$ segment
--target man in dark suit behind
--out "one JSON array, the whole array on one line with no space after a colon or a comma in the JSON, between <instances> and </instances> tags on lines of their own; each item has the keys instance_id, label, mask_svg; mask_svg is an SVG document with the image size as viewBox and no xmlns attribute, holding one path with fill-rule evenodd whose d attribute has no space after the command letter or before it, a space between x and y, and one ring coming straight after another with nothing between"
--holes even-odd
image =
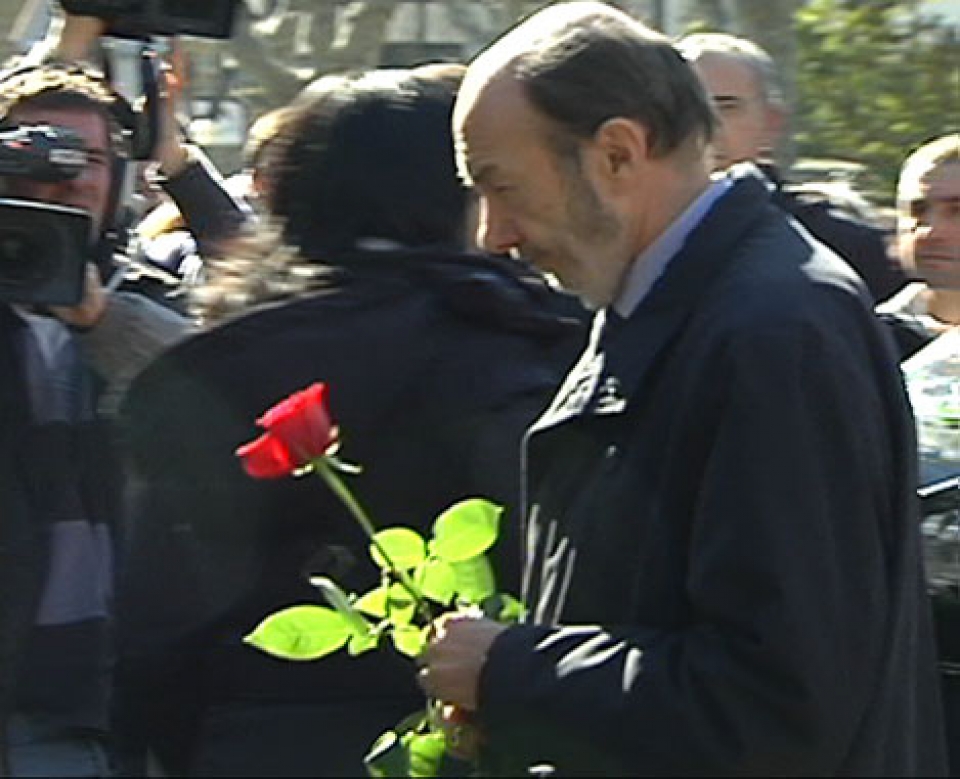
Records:
<instances>
[{"instance_id":1,"label":"man in dark suit behind","mask_svg":"<svg viewBox=\"0 0 960 779\"><path fill-rule=\"evenodd\" d=\"M740 162L751 161L759 165L775 189L773 201L795 218L816 238L829 246L863 278L875 301L885 300L907 282L902 268L889 254L883 233L837 198L822 192L805 191L786 182L772 162L773 152L784 131L787 113L775 64L767 52L751 41L724 33L702 33L683 37L677 47L693 64L714 104L719 120L718 131L713 144L715 168L719 170Z\"/></svg>"},{"instance_id":2,"label":"man in dark suit behind","mask_svg":"<svg viewBox=\"0 0 960 779\"><path fill-rule=\"evenodd\" d=\"M590 345L526 440L528 503L524 581L530 619L513 627L463 614L441 622L422 661L419 681L428 694L459 707L479 731L484 772L516 776L535 764L551 766L556 775L933 775L945 772L941 714L929 617L919 561L914 427L890 342L871 312L868 293L853 271L772 205L768 186L751 165L711 181L708 148L715 120L698 77L668 40L603 3L568 3L538 13L471 63L453 114L461 166L480 196L480 237L488 250L520 252L598 308Z\"/></svg>"}]
</instances>

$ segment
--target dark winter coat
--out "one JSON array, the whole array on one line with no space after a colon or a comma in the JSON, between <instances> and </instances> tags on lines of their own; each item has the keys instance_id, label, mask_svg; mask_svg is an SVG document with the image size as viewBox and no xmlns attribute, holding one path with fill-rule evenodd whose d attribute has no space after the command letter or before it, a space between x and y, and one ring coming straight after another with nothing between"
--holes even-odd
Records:
<instances>
[{"instance_id":1,"label":"dark winter coat","mask_svg":"<svg viewBox=\"0 0 960 779\"><path fill-rule=\"evenodd\" d=\"M0 770L5 759L4 741L9 717L16 713L35 715L55 726L104 733L107 727L112 653L109 615L91 612L89 590L79 584L70 594L58 588L56 609L46 611L42 625L38 621L53 565L58 565L58 586L71 575L88 577L95 571L104 578L96 583L85 579L84 586L109 588L111 555L109 540L116 524L120 491L120 470L110 425L99 419L37 421L27 379L26 341L30 328L6 303L0 303ZM92 377L81 366L72 387L74 408L84 408L92 399ZM101 547L73 550L64 538L107 538Z\"/></svg>"},{"instance_id":2,"label":"dark winter coat","mask_svg":"<svg viewBox=\"0 0 960 779\"><path fill-rule=\"evenodd\" d=\"M547 413L533 426L527 446L531 503L525 581L533 620L498 637L487 659L480 689L481 719L489 740L489 768L515 777L531 763L552 763L560 776L780 775L927 776L944 773L944 747L929 611L919 564L914 427L891 345L871 314L865 289L834 255L806 239L773 206L761 179L743 173L693 233L658 284L621 328L598 332Z\"/></svg>"},{"instance_id":3,"label":"dark winter coat","mask_svg":"<svg viewBox=\"0 0 960 779\"><path fill-rule=\"evenodd\" d=\"M364 472L349 483L378 525L410 525L426 533L439 512L464 497L483 496L508 506L496 555L501 589L519 592L520 539L517 527L520 484L520 443L524 429L540 414L586 341L586 329L581 306L507 260L398 251L343 258L327 286L305 298L257 310L180 344L145 371L132 386L123 411L135 483L119 609L124 710L119 717L164 758L171 770L283 775L362 775L362 754L380 732L422 705L411 662L386 650L353 659L344 653L311 664L273 660L240 641L266 615L292 603L322 602L306 576L324 572L352 591L365 592L378 578L359 530L334 496L316 479L258 482L243 474L233 449L256 436L255 418L286 395L319 380L329 384L331 412L342 433L341 458L361 465ZM251 706L264 716L233 730L223 723L249 715Z\"/></svg>"}]
</instances>

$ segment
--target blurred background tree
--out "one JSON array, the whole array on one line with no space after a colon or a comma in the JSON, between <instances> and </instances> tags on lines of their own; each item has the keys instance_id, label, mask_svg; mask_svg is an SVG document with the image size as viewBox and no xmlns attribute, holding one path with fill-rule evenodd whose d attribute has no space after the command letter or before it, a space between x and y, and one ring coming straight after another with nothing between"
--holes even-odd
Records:
<instances>
[{"instance_id":1,"label":"blurred background tree","mask_svg":"<svg viewBox=\"0 0 960 779\"><path fill-rule=\"evenodd\" d=\"M898 167L907 153L928 139L960 129L960 47L958 43L960 4L957 0L694 0L681 20L683 32L712 30L724 31L750 38L765 48L775 60L782 76L785 96L791 108L790 136L780 151L785 168L799 162L797 175L846 180L876 205L891 206Z\"/></svg>"},{"instance_id":2,"label":"blurred background tree","mask_svg":"<svg viewBox=\"0 0 960 779\"><path fill-rule=\"evenodd\" d=\"M616 0L612 3L676 37L692 30L723 30L753 39L770 52L782 73L785 95L792 108L791 135L781 151L783 163L810 158L849 161L854 165L833 164L832 175L852 177L874 201L890 204L897 167L907 152L930 138L960 128L960 2L956 0ZM248 126L259 114L288 102L307 82L325 73L352 68L411 65L432 60L466 60L520 18L550 3L534 0L242 0L231 41L186 38L182 42L189 68L188 92L202 123L230 116L230 103L243 107L234 121ZM56 0L0 0L0 30L12 31L0 45L3 57L21 50L42 33L58 8ZM228 147L214 149L214 159L229 172L240 163L235 131Z\"/></svg>"},{"instance_id":3,"label":"blurred background tree","mask_svg":"<svg viewBox=\"0 0 960 779\"><path fill-rule=\"evenodd\" d=\"M906 153L931 138L960 129L960 53L956 27L936 22L921 13L920 3L888 0L812 0L797 11L795 24L798 51L797 100L794 125L797 148L800 155L839 157L864 163L874 175L883 191L864 194L892 199L898 167Z\"/></svg>"}]
</instances>

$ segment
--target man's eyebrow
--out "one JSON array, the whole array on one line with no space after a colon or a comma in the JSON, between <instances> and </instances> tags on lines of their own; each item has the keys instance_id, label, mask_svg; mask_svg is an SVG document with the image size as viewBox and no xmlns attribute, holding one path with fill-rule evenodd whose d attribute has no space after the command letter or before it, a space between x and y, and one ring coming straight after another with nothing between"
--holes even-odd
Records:
<instances>
[{"instance_id":1,"label":"man's eyebrow","mask_svg":"<svg viewBox=\"0 0 960 779\"><path fill-rule=\"evenodd\" d=\"M946 204L951 205L960 204L960 195L943 194L945 195L923 195L904 201L909 208L928 207L932 204Z\"/></svg>"},{"instance_id":2,"label":"man's eyebrow","mask_svg":"<svg viewBox=\"0 0 960 779\"><path fill-rule=\"evenodd\" d=\"M468 163L467 167L469 175L474 186L479 185L490 180L497 173L497 166L492 163L482 163L476 167L472 166Z\"/></svg>"}]
</instances>

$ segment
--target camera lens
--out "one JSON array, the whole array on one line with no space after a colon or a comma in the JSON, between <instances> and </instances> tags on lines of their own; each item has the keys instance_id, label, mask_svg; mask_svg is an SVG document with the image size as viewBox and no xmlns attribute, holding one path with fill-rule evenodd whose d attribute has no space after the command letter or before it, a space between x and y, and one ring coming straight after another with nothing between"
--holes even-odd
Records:
<instances>
[{"instance_id":1,"label":"camera lens","mask_svg":"<svg viewBox=\"0 0 960 779\"><path fill-rule=\"evenodd\" d=\"M40 242L24 231L6 228L0 230L0 286L28 287L42 282L50 277L53 270L50 266L50 252L45 251Z\"/></svg>"}]
</instances>

